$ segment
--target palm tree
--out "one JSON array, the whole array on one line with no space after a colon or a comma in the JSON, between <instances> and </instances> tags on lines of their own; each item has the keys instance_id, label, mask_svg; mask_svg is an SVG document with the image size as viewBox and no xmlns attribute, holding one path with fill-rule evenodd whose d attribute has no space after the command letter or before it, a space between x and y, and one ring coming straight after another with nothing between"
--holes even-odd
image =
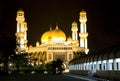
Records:
<instances>
[{"instance_id":1,"label":"palm tree","mask_svg":"<svg viewBox=\"0 0 120 81\"><path fill-rule=\"evenodd\" d=\"M61 59L57 59L57 60L52 62L53 71L53 75L54 73L58 73L61 74L63 70L62 64L63 66L63 61Z\"/></svg>"},{"instance_id":2,"label":"palm tree","mask_svg":"<svg viewBox=\"0 0 120 81\"><path fill-rule=\"evenodd\" d=\"M63 65L63 61L61 59L57 59L56 64L56 65L58 68L58 73L61 74L63 70L62 65Z\"/></svg>"}]
</instances>

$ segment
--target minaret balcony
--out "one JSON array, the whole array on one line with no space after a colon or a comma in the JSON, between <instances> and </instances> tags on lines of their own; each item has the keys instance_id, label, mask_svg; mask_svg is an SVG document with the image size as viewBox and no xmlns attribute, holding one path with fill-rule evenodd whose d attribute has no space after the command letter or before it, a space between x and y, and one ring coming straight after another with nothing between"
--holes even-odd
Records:
<instances>
[{"instance_id":1,"label":"minaret balcony","mask_svg":"<svg viewBox=\"0 0 120 81\"><path fill-rule=\"evenodd\" d=\"M26 40L24 40L24 43L27 44L29 42Z\"/></svg>"},{"instance_id":2,"label":"minaret balcony","mask_svg":"<svg viewBox=\"0 0 120 81\"><path fill-rule=\"evenodd\" d=\"M18 32L14 35L16 35L16 37L24 37L25 33L23 32Z\"/></svg>"},{"instance_id":3,"label":"minaret balcony","mask_svg":"<svg viewBox=\"0 0 120 81\"><path fill-rule=\"evenodd\" d=\"M78 28L73 28L70 30L77 32L78 30Z\"/></svg>"},{"instance_id":4,"label":"minaret balcony","mask_svg":"<svg viewBox=\"0 0 120 81\"><path fill-rule=\"evenodd\" d=\"M26 32L28 30L27 27L24 27L24 31Z\"/></svg>"},{"instance_id":5,"label":"minaret balcony","mask_svg":"<svg viewBox=\"0 0 120 81\"><path fill-rule=\"evenodd\" d=\"M78 20L82 23L86 23L87 21L87 19L80 19Z\"/></svg>"},{"instance_id":6,"label":"minaret balcony","mask_svg":"<svg viewBox=\"0 0 120 81\"><path fill-rule=\"evenodd\" d=\"M82 38L87 38L88 34L89 33L81 33L78 35Z\"/></svg>"}]
</instances>

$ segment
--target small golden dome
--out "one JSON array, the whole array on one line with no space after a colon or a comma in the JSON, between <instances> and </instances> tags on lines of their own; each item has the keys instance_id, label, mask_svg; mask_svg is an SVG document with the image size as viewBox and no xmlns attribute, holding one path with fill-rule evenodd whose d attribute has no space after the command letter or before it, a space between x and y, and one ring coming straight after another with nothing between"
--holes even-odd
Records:
<instances>
[{"instance_id":1,"label":"small golden dome","mask_svg":"<svg viewBox=\"0 0 120 81\"><path fill-rule=\"evenodd\" d=\"M36 47L38 47L40 45L38 41L36 43Z\"/></svg>"},{"instance_id":2,"label":"small golden dome","mask_svg":"<svg viewBox=\"0 0 120 81\"><path fill-rule=\"evenodd\" d=\"M75 21L71 24L73 25L77 25L77 23Z\"/></svg>"},{"instance_id":3,"label":"small golden dome","mask_svg":"<svg viewBox=\"0 0 120 81\"><path fill-rule=\"evenodd\" d=\"M72 41L72 38L69 36L67 39L67 41Z\"/></svg>"},{"instance_id":4,"label":"small golden dome","mask_svg":"<svg viewBox=\"0 0 120 81\"><path fill-rule=\"evenodd\" d=\"M18 13L23 13L25 12L21 9L16 12Z\"/></svg>"},{"instance_id":5,"label":"small golden dome","mask_svg":"<svg viewBox=\"0 0 120 81\"><path fill-rule=\"evenodd\" d=\"M29 48L32 48L34 46L30 45L29 44Z\"/></svg>"},{"instance_id":6,"label":"small golden dome","mask_svg":"<svg viewBox=\"0 0 120 81\"><path fill-rule=\"evenodd\" d=\"M86 14L86 11L82 10L81 12L80 10L80 14Z\"/></svg>"}]
</instances>

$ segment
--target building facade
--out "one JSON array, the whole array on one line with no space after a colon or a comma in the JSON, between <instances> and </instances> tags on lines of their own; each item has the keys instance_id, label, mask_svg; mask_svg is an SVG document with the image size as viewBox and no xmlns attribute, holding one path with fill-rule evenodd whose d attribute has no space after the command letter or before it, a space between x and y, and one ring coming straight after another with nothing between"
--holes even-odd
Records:
<instances>
[{"instance_id":1,"label":"building facade","mask_svg":"<svg viewBox=\"0 0 120 81\"><path fill-rule=\"evenodd\" d=\"M75 58L75 53L81 52L85 52L87 54L89 50L87 44L87 38L88 36L86 24L87 20L87 16L85 11L83 9L80 13L79 17L80 27L78 27L77 23L74 21L72 24L71 30L72 32L72 37L66 37L66 34L62 31L58 25L57 24L55 29L52 29L52 27L49 28L51 29L47 31L41 36L41 40L36 42L36 46L27 46L27 41L28 43L27 36L27 23L25 22L24 11L22 10L18 10L16 19L17 23L16 37L17 44L16 49L16 53L18 54L23 52L27 52L30 56L30 59L36 58L38 60L31 61L30 65L31 64L34 65L34 64L38 65L42 63L40 62L44 62L45 64L55 60L60 59L64 62L64 67L67 69L69 69L68 65L70 60L73 60L71 59ZM78 31L78 28L80 28L80 31ZM81 40L78 40L78 36L79 38Z\"/></svg>"}]
</instances>

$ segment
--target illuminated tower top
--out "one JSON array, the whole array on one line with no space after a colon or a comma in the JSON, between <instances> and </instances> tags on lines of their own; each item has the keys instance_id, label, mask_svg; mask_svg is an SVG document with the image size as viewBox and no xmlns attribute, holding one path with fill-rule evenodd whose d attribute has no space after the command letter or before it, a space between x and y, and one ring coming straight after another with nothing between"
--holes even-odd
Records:
<instances>
[{"instance_id":1,"label":"illuminated tower top","mask_svg":"<svg viewBox=\"0 0 120 81\"><path fill-rule=\"evenodd\" d=\"M72 24L72 29L71 27L72 35L72 39L74 40L78 40L78 35L77 31L78 33L77 23L74 21Z\"/></svg>"},{"instance_id":2,"label":"illuminated tower top","mask_svg":"<svg viewBox=\"0 0 120 81\"><path fill-rule=\"evenodd\" d=\"M80 17L79 21L82 23L86 23L87 21L87 16L86 11L82 10L80 13Z\"/></svg>"},{"instance_id":3,"label":"illuminated tower top","mask_svg":"<svg viewBox=\"0 0 120 81\"><path fill-rule=\"evenodd\" d=\"M27 47L27 23L25 22L24 11L20 9L20 10L17 11L17 15L16 19L17 23L17 28L16 33L15 36L16 34L17 47L17 51L21 52L26 51Z\"/></svg>"},{"instance_id":4,"label":"illuminated tower top","mask_svg":"<svg viewBox=\"0 0 120 81\"><path fill-rule=\"evenodd\" d=\"M17 11L17 17L16 18L17 22L21 23L25 21L24 15L24 11L21 9Z\"/></svg>"}]
</instances>

